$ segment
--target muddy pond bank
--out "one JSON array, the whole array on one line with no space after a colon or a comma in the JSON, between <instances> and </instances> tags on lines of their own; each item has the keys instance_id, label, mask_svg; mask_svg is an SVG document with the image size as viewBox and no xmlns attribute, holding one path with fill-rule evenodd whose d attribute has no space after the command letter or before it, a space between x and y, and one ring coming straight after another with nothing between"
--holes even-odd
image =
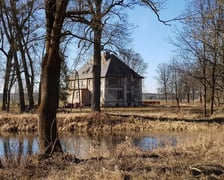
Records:
<instances>
[{"instance_id":1,"label":"muddy pond bank","mask_svg":"<svg viewBox=\"0 0 224 180\"><path fill-rule=\"evenodd\" d=\"M113 151L102 151L108 153L101 153L99 144L91 141L95 145L91 146L91 153L88 153L88 158L84 159L77 159L75 156L67 154L55 156L45 161L39 161L35 155L31 155L25 158L21 157L20 164L12 155L12 159L1 159L0 168L0 179L35 179L116 179L120 180L127 179L218 179L224 179L224 143L223 139L224 135L224 127L223 123L217 122L212 119L206 119L202 122L203 119L194 118L172 117L155 115L153 116L135 112L133 114L113 113L101 113L101 115L96 115L73 113L65 114L59 113L57 117L58 121L58 127L60 134L66 136L75 133L81 134L89 132L95 134L103 133L104 135L114 132L124 132L140 134L146 132L167 132L180 134L184 132L188 132L188 136L182 136L181 141L177 138L177 144L174 146L159 147L149 151L136 147L134 142L123 136L121 141L114 147ZM4 135L9 133L7 132L26 133L31 132L36 134L37 130L37 122L38 118L37 114L24 114L20 115L6 114L0 115L0 134Z\"/></svg>"},{"instance_id":2,"label":"muddy pond bank","mask_svg":"<svg viewBox=\"0 0 224 180\"><path fill-rule=\"evenodd\" d=\"M204 129L204 132L190 132L191 136L186 136L174 146L162 146L150 151L146 151L136 146L130 138L122 137L121 141L113 147L112 151L109 151L110 147L101 146L100 144L92 142L93 143L89 149L88 156L84 158L80 158L71 154L58 154L46 160L40 161L36 155L32 155L25 157L20 155L19 159L14 156L6 156L5 158L1 158L0 175L0 179L59 179L76 179L80 180L85 179L87 180L112 179L120 180L129 179L137 180L142 179L171 179L224 179L224 162L223 151L224 141L223 143L224 132L216 129Z\"/></svg>"}]
</instances>

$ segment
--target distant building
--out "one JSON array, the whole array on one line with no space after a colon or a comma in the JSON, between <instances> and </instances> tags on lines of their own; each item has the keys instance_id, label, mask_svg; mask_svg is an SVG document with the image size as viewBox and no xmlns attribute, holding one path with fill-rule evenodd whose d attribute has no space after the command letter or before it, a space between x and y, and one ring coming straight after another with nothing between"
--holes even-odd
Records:
<instances>
[{"instance_id":1,"label":"distant building","mask_svg":"<svg viewBox=\"0 0 224 180\"><path fill-rule=\"evenodd\" d=\"M101 63L101 96L100 98L101 106L140 106L142 102L142 79L143 77L138 74L123 62L114 55L112 54L106 53L102 56ZM69 80L69 93L68 102L75 104L80 104L84 106L88 106L91 104L92 86L93 75L92 70L93 61L91 58L85 65L81 67L77 74L74 73Z\"/></svg>"},{"instance_id":2,"label":"distant building","mask_svg":"<svg viewBox=\"0 0 224 180\"><path fill-rule=\"evenodd\" d=\"M159 100L161 95L157 93L143 93L142 95L142 99L143 101L146 100Z\"/></svg>"},{"instance_id":3,"label":"distant building","mask_svg":"<svg viewBox=\"0 0 224 180\"><path fill-rule=\"evenodd\" d=\"M160 104L160 94L154 93L143 93L142 96L142 104L143 106L158 105Z\"/></svg>"}]
</instances>

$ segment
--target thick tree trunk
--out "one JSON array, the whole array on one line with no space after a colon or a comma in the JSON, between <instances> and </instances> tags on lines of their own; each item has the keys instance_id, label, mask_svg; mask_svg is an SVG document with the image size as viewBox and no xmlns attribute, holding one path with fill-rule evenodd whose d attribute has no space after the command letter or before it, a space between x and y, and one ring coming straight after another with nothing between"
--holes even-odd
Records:
<instances>
[{"instance_id":1,"label":"thick tree trunk","mask_svg":"<svg viewBox=\"0 0 224 180\"><path fill-rule=\"evenodd\" d=\"M7 59L6 68L4 80L3 94L2 105L2 109L3 111L7 110L7 106L8 106L7 104L9 103L8 100L9 87L10 81L10 74L12 66L12 50L10 47L10 50L8 52Z\"/></svg>"},{"instance_id":2,"label":"thick tree trunk","mask_svg":"<svg viewBox=\"0 0 224 180\"><path fill-rule=\"evenodd\" d=\"M7 92L7 102L6 111L9 112L10 108L10 104L11 98L10 97L11 91L11 87Z\"/></svg>"},{"instance_id":3,"label":"thick tree trunk","mask_svg":"<svg viewBox=\"0 0 224 180\"><path fill-rule=\"evenodd\" d=\"M47 20L46 27L47 31L46 36L46 54L42 62L41 77L41 100L39 108L39 121L38 130L39 140L40 154L46 156L51 156L55 152L62 152L62 150L58 136L57 125L56 112L58 107L59 97L59 87L60 73L61 59L59 53L59 47L61 34L61 30L64 18L64 16L68 1L64 0L45 0L46 22Z\"/></svg>"},{"instance_id":4,"label":"thick tree trunk","mask_svg":"<svg viewBox=\"0 0 224 180\"><path fill-rule=\"evenodd\" d=\"M91 111L94 112L100 112L100 97L101 79L101 40L101 30L96 29L94 32L94 50L93 67L93 92L91 102Z\"/></svg>"},{"instance_id":5,"label":"thick tree trunk","mask_svg":"<svg viewBox=\"0 0 224 180\"><path fill-rule=\"evenodd\" d=\"M101 7L102 5L102 0L96 0L95 3L95 13L93 17L93 20L94 24L92 24L92 26L94 34L94 48L93 67L93 92L91 102L91 111L94 112L100 112L100 97L101 91L100 93L101 87L101 45L102 27L102 21L101 23L102 17Z\"/></svg>"},{"instance_id":6,"label":"thick tree trunk","mask_svg":"<svg viewBox=\"0 0 224 180\"><path fill-rule=\"evenodd\" d=\"M215 51L214 58L213 57L214 61L214 62L212 66L212 70L211 81L211 102L210 111L210 115L213 115L214 111L214 107L215 95L216 79L217 75L216 76L217 66L217 57L218 59L217 54Z\"/></svg>"},{"instance_id":7,"label":"thick tree trunk","mask_svg":"<svg viewBox=\"0 0 224 180\"><path fill-rule=\"evenodd\" d=\"M41 102L39 108L39 121L38 132L39 138L40 154L49 156L54 152L62 152L62 151L58 136L57 127L56 112L58 107L59 93L59 86L60 62L60 58L57 52L54 52L52 50L48 57L46 56L45 55L45 60L43 62L47 61L50 58L54 58L55 61L57 58L57 63L53 64L54 65L47 66L47 63L44 63L44 65L42 65L41 86Z\"/></svg>"},{"instance_id":8,"label":"thick tree trunk","mask_svg":"<svg viewBox=\"0 0 224 180\"><path fill-rule=\"evenodd\" d=\"M22 80L20 70L18 59L16 52L14 52L14 61L16 73L18 83L19 91L19 101L20 113L23 113L25 110L25 105L24 92Z\"/></svg>"},{"instance_id":9,"label":"thick tree trunk","mask_svg":"<svg viewBox=\"0 0 224 180\"><path fill-rule=\"evenodd\" d=\"M190 92L188 90L187 95L187 102L189 105L190 101Z\"/></svg>"},{"instance_id":10,"label":"thick tree trunk","mask_svg":"<svg viewBox=\"0 0 224 180\"><path fill-rule=\"evenodd\" d=\"M39 107L41 100L41 82L39 82L38 93L38 107Z\"/></svg>"},{"instance_id":11,"label":"thick tree trunk","mask_svg":"<svg viewBox=\"0 0 224 180\"><path fill-rule=\"evenodd\" d=\"M26 46L27 55L29 60L30 72L31 72L30 75L30 80L29 95L29 103L30 109L33 109L35 104L33 94L34 84L34 80L35 76L34 78L35 75L33 67L33 63L32 58L31 58L27 47Z\"/></svg>"},{"instance_id":12,"label":"thick tree trunk","mask_svg":"<svg viewBox=\"0 0 224 180\"><path fill-rule=\"evenodd\" d=\"M6 111L8 102L7 98L8 96L8 83L9 83L5 75L4 87L3 90L2 107L2 111Z\"/></svg>"}]
</instances>

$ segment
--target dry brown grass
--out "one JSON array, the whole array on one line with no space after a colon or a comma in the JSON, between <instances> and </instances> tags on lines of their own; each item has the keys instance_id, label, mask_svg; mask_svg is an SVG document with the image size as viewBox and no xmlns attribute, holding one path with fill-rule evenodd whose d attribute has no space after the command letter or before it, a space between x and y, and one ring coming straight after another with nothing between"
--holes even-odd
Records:
<instances>
[{"instance_id":1,"label":"dry brown grass","mask_svg":"<svg viewBox=\"0 0 224 180\"><path fill-rule=\"evenodd\" d=\"M62 155L53 157L45 161L38 161L36 156L29 157L21 163L14 166L7 165L6 161L2 160L3 168L0 167L0 179L8 178L9 179L23 179L22 177L37 179L64 179L68 180L73 179L118 179L116 180L125 179L224 179L224 126L223 122L219 123L211 122L215 118L223 119L224 115L221 108L216 110L214 115L210 118L202 118L201 111L201 107L195 105L195 107L184 106L178 111L176 107L163 105L157 107L135 108L113 108L102 109L103 113L100 114L88 115L88 110L83 110L81 114L79 111L68 114L64 113L58 114L58 122L60 133L65 132L78 131L82 132L91 131L92 133L117 131L140 132L162 133L167 132L173 136L177 137L177 145L173 147L168 145L156 149L152 151L144 151L137 148L133 145L128 137L125 141L109 150L102 151L99 146L90 146L91 150L88 159L79 161L70 155ZM35 127L37 126L37 114L25 114L21 115L9 114L0 114L0 131L7 131L14 127L18 130L25 131L30 129L30 124ZM161 139L161 142L165 142L167 138Z\"/></svg>"},{"instance_id":2,"label":"dry brown grass","mask_svg":"<svg viewBox=\"0 0 224 180\"><path fill-rule=\"evenodd\" d=\"M224 166L223 149L224 143L222 138L224 133L219 131L214 131L215 129L211 131L200 133L193 133L191 137L180 141L176 147L167 146L156 149L150 152L143 151L133 146L129 139L115 147L113 152L107 156L103 157L99 155L97 159L92 159L76 164L71 164L62 171L56 172L58 171L53 170L48 174L47 179L96 179L94 180L103 179L116 179L120 180L127 179L176 179L224 179ZM198 170L197 174L195 174L195 170ZM219 139L215 137L220 136ZM204 136L208 133L208 136Z\"/></svg>"},{"instance_id":3,"label":"dry brown grass","mask_svg":"<svg viewBox=\"0 0 224 180\"><path fill-rule=\"evenodd\" d=\"M71 155L56 156L44 161L38 161L36 156L30 157L23 162L16 166L5 166L4 160L3 163L4 168L0 170L0 177L7 177L21 179L24 177L35 179L56 179L54 180L64 179L68 180L73 179L87 179L92 180L105 179L116 179L120 180L127 179L195 179L224 179L224 148L224 143L223 139L224 135L224 131L216 127L211 126L203 129L203 131L187 131L185 135L177 136L177 146L173 147L168 145L155 149L152 151L144 151L134 146L128 136L125 141L115 147L110 151L101 152L98 146L93 146L87 159L78 161Z\"/></svg>"},{"instance_id":4,"label":"dry brown grass","mask_svg":"<svg viewBox=\"0 0 224 180\"><path fill-rule=\"evenodd\" d=\"M195 106L182 106L179 112L175 106L160 105L160 106L147 107L143 108L103 108L102 113L93 115L89 113L89 109L79 110L75 109L73 113L58 113L57 117L58 121L59 130L61 133L77 131L84 132L88 131L95 132L104 131L108 132L113 131L133 131L137 132L141 131L162 130L180 131L187 130L202 130L208 126L209 126L209 122L216 121L221 123L216 123L215 126L222 127L222 123L224 122L224 114L221 108L216 110L213 116L209 118L202 118L202 107L194 105ZM37 126L38 114L12 114L0 113L0 132L24 132L37 131ZM200 126L198 123L187 123L190 122L200 122Z\"/></svg>"}]
</instances>

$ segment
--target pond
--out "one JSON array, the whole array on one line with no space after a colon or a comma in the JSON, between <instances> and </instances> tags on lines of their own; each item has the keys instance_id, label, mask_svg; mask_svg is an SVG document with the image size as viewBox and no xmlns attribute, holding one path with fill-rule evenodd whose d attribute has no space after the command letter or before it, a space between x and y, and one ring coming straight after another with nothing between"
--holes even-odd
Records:
<instances>
[{"instance_id":1,"label":"pond","mask_svg":"<svg viewBox=\"0 0 224 180\"><path fill-rule=\"evenodd\" d=\"M111 151L119 144L123 142L128 138L135 146L144 150L148 150L150 151L156 148L167 145L176 146L177 142L176 137L170 134L160 134L146 133L142 134L136 133L112 133L114 134L107 135L101 134L97 135L85 134L72 134L60 136L60 140L64 152L67 153L76 155L79 158L87 158L91 155L92 156L95 152L95 155L102 155ZM22 135L24 134L10 134L6 135L0 135L0 158L7 158L13 156L19 157L28 155L38 153L38 139L36 135L32 134Z\"/></svg>"}]
</instances>

